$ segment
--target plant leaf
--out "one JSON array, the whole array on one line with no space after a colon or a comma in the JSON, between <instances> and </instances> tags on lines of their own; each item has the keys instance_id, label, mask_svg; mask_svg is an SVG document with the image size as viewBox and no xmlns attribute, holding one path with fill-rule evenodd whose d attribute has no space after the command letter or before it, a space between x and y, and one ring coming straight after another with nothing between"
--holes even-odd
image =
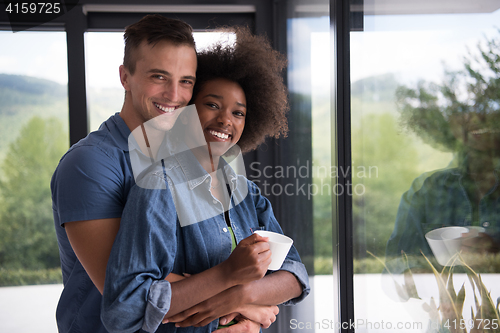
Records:
<instances>
[{"instance_id":1,"label":"plant leaf","mask_svg":"<svg viewBox=\"0 0 500 333\"><path fill-rule=\"evenodd\" d=\"M404 284L408 297L411 298L421 299L418 294L413 276L411 271L409 268L404 271L404 278L405 284Z\"/></svg>"},{"instance_id":2,"label":"plant leaf","mask_svg":"<svg viewBox=\"0 0 500 333\"><path fill-rule=\"evenodd\" d=\"M439 307L443 316L443 322L447 319L453 320L459 318L459 316L452 297L448 291L446 284L444 281L442 276L436 269L425 255L421 252L423 256L431 268L437 280L440 297L440 305Z\"/></svg>"},{"instance_id":3,"label":"plant leaf","mask_svg":"<svg viewBox=\"0 0 500 333\"><path fill-rule=\"evenodd\" d=\"M466 294L465 291L465 283L464 283L458 293L455 304L457 309L457 312L461 314L462 312L463 314L463 307L465 299Z\"/></svg>"}]
</instances>

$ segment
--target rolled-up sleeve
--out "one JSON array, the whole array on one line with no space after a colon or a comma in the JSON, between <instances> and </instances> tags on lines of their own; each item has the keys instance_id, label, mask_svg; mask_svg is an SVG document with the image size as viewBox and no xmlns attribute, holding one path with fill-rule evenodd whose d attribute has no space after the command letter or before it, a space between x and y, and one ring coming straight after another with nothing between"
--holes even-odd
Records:
<instances>
[{"instance_id":1,"label":"rolled-up sleeve","mask_svg":"<svg viewBox=\"0 0 500 333\"><path fill-rule=\"evenodd\" d=\"M308 274L304 265L302 262L293 260L286 258L280 270L287 271L295 275L302 287L302 293L297 297L289 300L282 304L286 305L294 305L303 300L310 292L310 290Z\"/></svg>"},{"instance_id":2,"label":"rolled-up sleeve","mask_svg":"<svg viewBox=\"0 0 500 333\"><path fill-rule=\"evenodd\" d=\"M104 325L109 332L133 332L142 329L148 332L153 332L157 329L170 307L171 299L171 284L165 278L172 270L176 254L176 237L177 219L173 202L168 186L164 189L147 189L152 187L135 185L130 192L122 218L119 231L116 237L107 266L101 313L101 318ZM143 181L154 182L159 182L163 180L155 175Z\"/></svg>"}]
</instances>

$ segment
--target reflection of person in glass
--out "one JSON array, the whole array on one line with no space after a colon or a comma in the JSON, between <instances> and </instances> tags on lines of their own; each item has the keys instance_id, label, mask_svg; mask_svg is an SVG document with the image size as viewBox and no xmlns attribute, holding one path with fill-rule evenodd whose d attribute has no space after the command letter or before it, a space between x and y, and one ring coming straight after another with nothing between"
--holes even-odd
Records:
<instances>
[{"instance_id":1,"label":"reflection of person in glass","mask_svg":"<svg viewBox=\"0 0 500 333\"><path fill-rule=\"evenodd\" d=\"M212 332L219 327L220 316L239 313L237 321L246 321L245 317L261 323L257 309L282 303L293 304L303 299L309 292L307 273L295 248L291 249L280 270L266 275L270 259L269 246L265 239L252 232L263 229L282 233L268 201L261 195L256 185L236 173L222 157L229 153L233 159L239 152L236 142L244 152L254 149L268 136L278 136L286 131L286 92L280 73L286 62L264 39L253 36L246 30L237 30L235 46L221 45L198 55L197 81L193 95L197 113L187 108L181 115L168 137L174 154L155 164L157 169L142 177L131 191L107 268L102 317L106 326L111 332L144 330L148 332ZM172 283L164 279L170 273L188 273L189 277ZM182 136L178 140L172 139L172 133ZM221 333L231 328L220 328Z\"/></svg>"},{"instance_id":2,"label":"reflection of person in glass","mask_svg":"<svg viewBox=\"0 0 500 333\"><path fill-rule=\"evenodd\" d=\"M449 80L441 87L421 84L417 90L399 88L398 95L401 106L403 123L411 130L428 142L455 153L455 158L448 168L429 173L416 179L410 190L403 195L400 205L394 230L387 244L386 253L387 257L400 257L402 252L409 254L432 256L433 254L425 238L425 234L431 230L447 226L477 226L485 229L476 237L464 238L463 250L473 252L496 252L500 243L500 193L499 182L500 158L500 79L498 57L500 51L492 44L481 54L489 73L480 73L474 70L476 66L466 59L465 71L456 73L448 73Z\"/></svg>"}]
</instances>

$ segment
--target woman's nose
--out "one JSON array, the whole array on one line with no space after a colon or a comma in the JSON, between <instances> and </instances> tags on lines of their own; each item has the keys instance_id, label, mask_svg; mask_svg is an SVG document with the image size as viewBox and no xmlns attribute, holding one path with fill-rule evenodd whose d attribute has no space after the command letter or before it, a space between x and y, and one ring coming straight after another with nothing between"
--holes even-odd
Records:
<instances>
[{"instance_id":1,"label":"woman's nose","mask_svg":"<svg viewBox=\"0 0 500 333\"><path fill-rule=\"evenodd\" d=\"M230 111L225 109L221 109L219 112L217 121L225 126L227 126L231 124L231 122Z\"/></svg>"}]
</instances>

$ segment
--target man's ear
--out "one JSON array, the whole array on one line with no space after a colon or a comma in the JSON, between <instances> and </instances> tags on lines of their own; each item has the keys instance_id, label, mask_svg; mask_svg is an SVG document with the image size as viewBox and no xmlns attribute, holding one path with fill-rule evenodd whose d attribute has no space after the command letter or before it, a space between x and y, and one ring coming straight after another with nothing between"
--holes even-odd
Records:
<instances>
[{"instance_id":1,"label":"man's ear","mask_svg":"<svg viewBox=\"0 0 500 333\"><path fill-rule=\"evenodd\" d=\"M122 85L126 91L128 91L130 90L128 81L131 75L124 65L120 65L119 69L120 79Z\"/></svg>"}]
</instances>

